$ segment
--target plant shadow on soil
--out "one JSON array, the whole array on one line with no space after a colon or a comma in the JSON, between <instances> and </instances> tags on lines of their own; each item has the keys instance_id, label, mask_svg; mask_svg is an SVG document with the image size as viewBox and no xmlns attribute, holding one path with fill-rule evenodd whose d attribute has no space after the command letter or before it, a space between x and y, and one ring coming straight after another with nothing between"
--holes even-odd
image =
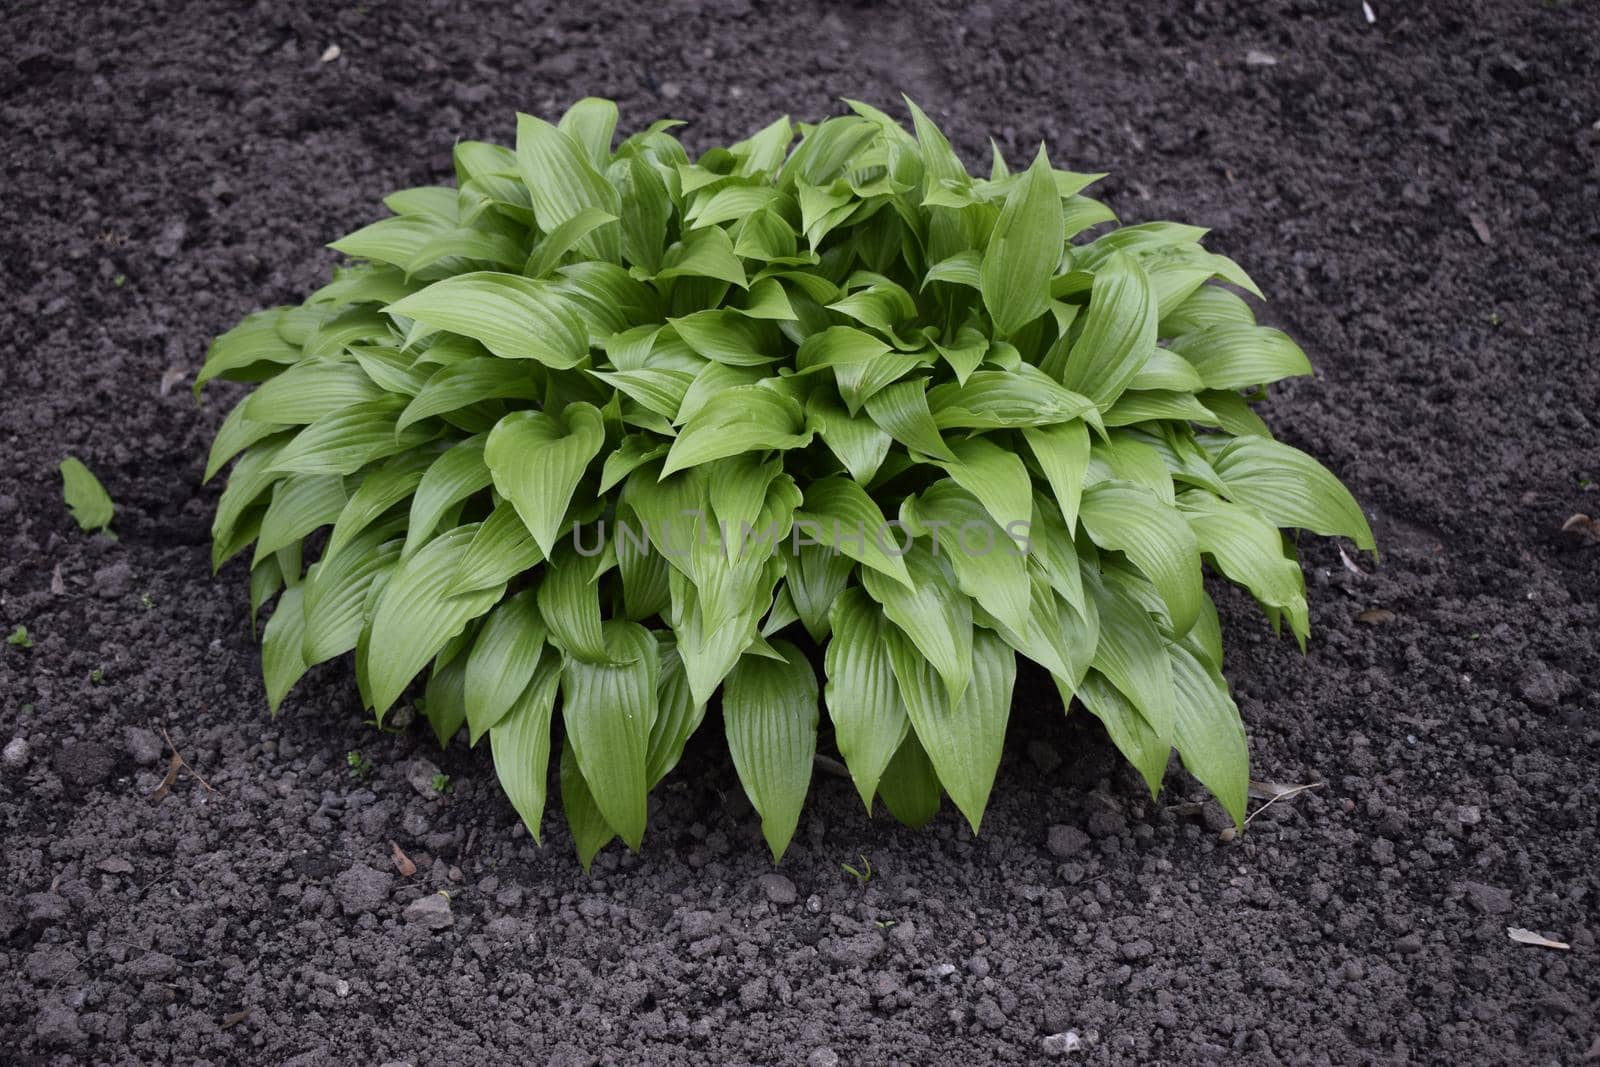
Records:
<instances>
[{"instance_id":1,"label":"plant shadow on soil","mask_svg":"<svg viewBox=\"0 0 1600 1067\"><path fill-rule=\"evenodd\" d=\"M84 1062L1029 1063L1061 1052L1094 1063L1579 1063L1596 1040L1596 960L1600 548L1559 531L1572 513L1600 514L1595 257L1600 241L1600 91L1585 44L1600 36L1593 4L1374 4L1376 22L1341 0L1241 10L1212 2L1146 5L672 2L645 9L600 1L447 13L415 3L168 12L163 4L7 9L0 100L8 136L0 277L0 628L29 627L33 648L0 647L0 1041L16 1063ZM717 739L699 739L658 795L642 855L608 848L585 878L555 812L537 849L495 787L489 753L361 726L348 665L318 669L273 720L266 714L239 566L209 578L207 531L218 488L197 488L205 447L237 389L221 388L198 410L185 391L208 339L256 306L300 300L333 264L321 244L375 217L383 193L446 178L456 138L510 139L514 110L551 114L585 93L618 98L626 126L671 113L692 117L691 147L743 135L783 112L816 119L850 96L889 106L908 87L977 167L992 133L1013 161L1045 139L1059 164L1111 172L1099 192L1129 222L1168 217L1214 226L1210 246L1239 259L1273 297L1261 312L1304 344L1319 375L1279 387L1265 412L1278 435L1328 462L1373 514L1384 562L1352 572L1329 542L1303 542L1315 633L1306 656L1270 633L1246 596L1215 587L1258 779L1327 784L1273 806L1230 844L1217 808L1177 769L1154 804L1087 716L1062 717L1053 688L1021 685L999 780L977 840L948 807L921 833L866 815L849 782L820 774L791 852L775 870ZM97 472L119 505L116 543L78 533L61 503L55 465L70 451ZM183 772L160 805L149 802L169 764L163 729L214 793ZM1567 952L1511 944L1504 928L1523 925L1571 944ZM450 775L454 793L435 794L417 758ZM875 872L863 886L840 866L865 856ZM345 762L355 749L373 764L363 780Z\"/></svg>"}]
</instances>

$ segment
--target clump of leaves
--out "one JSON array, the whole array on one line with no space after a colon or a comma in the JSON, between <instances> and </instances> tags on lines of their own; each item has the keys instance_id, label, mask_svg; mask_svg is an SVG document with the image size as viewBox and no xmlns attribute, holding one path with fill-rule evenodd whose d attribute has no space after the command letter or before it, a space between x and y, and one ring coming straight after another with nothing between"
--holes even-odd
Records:
<instances>
[{"instance_id":1,"label":"clump of leaves","mask_svg":"<svg viewBox=\"0 0 1600 1067\"><path fill-rule=\"evenodd\" d=\"M469 141L455 147L456 186L407 189L385 200L394 214L333 243L355 262L300 306L261 310L215 341L195 388L216 377L261 383L228 414L209 457L208 479L237 457L212 528L216 566L251 547L251 612L277 597L262 646L272 708L310 666L354 650L360 696L378 720L422 674L424 712L443 744L465 727L473 744L488 736L500 782L537 840L554 744L566 816L585 866L612 837L640 846L649 790L671 771L716 696L732 760L775 858L791 840L810 781L822 707L863 802L920 825L949 797L976 831L996 775L1020 652L1098 719L1155 792L1172 752L1241 819L1248 781L1245 733L1223 677L1218 617L1201 583L1204 564L1242 586L1304 645L1308 623L1302 576L1287 528L1374 542L1360 509L1338 480L1308 455L1275 440L1250 405L1266 384L1311 370L1288 336L1255 323L1252 282L1232 261L1202 248L1203 229L1167 222L1124 227L1083 191L1099 176L1054 169L1042 151L1018 173L996 151L988 178L972 178L938 128L912 105L913 133L866 104L814 126L780 119L748 139L691 159L663 121L614 144L615 105L589 98L552 123L519 115L515 150Z\"/></svg>"},{"instance_id":2,"label":"clump of leaves","mask_svg":"<svg viewBox=\"0 0 1600 1067\"><path fill-rule=\"evenodd\" d=\"M33 646L33 641L26 625L18 624L5 640L8 645L30 650Z\"/></svg>"},{"instance_id":3,"label":"clump of leaves","mask_svg":"<svg viewBox=\"0 0 1600 1067\"><path fill-rule=\"evenodd\" d=\"M78 459L69 456L60 463L59 470L63 480L63 497L75 520L83 531L99 531L111 536L110 525L115 515L115 507L111 498L95 475Z\"/></svg>"}]
</instances>

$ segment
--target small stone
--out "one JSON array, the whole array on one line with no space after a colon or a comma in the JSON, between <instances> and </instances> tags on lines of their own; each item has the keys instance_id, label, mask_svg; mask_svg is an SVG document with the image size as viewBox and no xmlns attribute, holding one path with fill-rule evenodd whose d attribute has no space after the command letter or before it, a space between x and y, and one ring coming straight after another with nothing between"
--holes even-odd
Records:
<instances>
[{"instance_id":1,"label":"small stone","mask_svg":"<svg viewBox=\"0 0 1600 1067\"><path fill-rule=\"evenodd\" d=\"M20 736L13 738L6 744L0 757L8 768L15 769L20 769L26 766L31 756L31 747L26 739Z\"/></svg>"},{"instance_id":2,"label":"small stone","mask_svg":"<svg viewBox=\"0 0 1600 1067\"><path fill-rule=\"evenodd\" d=\"M145 728L136 726L127 726L123 733L124 745L130 757L139 764L148 766L157 764L161 759L163 752L162 743L155 733Z\"/></svg>"},{"instance_id":3,"label":"small stone","mask_svg":"<svg viewBox=\"0 0 1600 1067\"><path fill-rule=\"evenodd\" d=\"M823 956L836 965L847 968L863 967L882 954L886 947L884 938L874 930L842 938L830 938L822 944Z\"/></svg>"},{"instance_id":4,"label":"small stone","mask_svg":"<svg viewBox=\"0 0 1600 1067\"><path fill-rule=\"evenodd\" d=\"M806 900L806 910L812 914L820 914L823 908L823 904L820 895L813 894Z\"/></svg>"},{"instance_id":5,"label":"small stone","mask_svg":"<svg viewBox=\"0 0 1600 1067\"><path fill-rule=\"evenodd\" d=\"M376 911L387 902L394 880L392 875L358 863L338 876L334 883L334 893L346 915L354 915Z\"/></svg>"},{"instance_id":6,"label":"small stone","mask_svg":"<svg viewBox=\"0 0 1600 1067\"><path fill-rule=\"evenodd\" d=\"M838 1054L831 1048L823 1046L812 1050L807 1059L807 1067L837 1067L840 1061Z\"/></svg>"},{"instance_id":7,"label":"small stone","mask_svg":"<svg viewBox=\"0 0 1600 1067\"><path fill-rule=\"evenodd\" d=\"M34 1034L40 1042L49 1045L77 1045L86 1040L86 1035L80 1026L78 1016L59 997L51 996L42 1000L34 1022Z\"/></svg>"},{"instance_id":8,"label":"small stone","mask_svg":"<svg viewBox=\"0 0 1600 1067\"><path fill-rule=\"evenodd\" d=\"M1276 66L1278 62L1276 57L1261 50L1251 49L1246 52L1244 59L1245 65L1255 67L1265 67Z\"/></svg>"},{"instance_id":9,"label":"small stone","mask_svg":"<svg viewBox=\"0 0 1600 1067\"><path fill-rule=\"evenodd\" d=\"M102 784L112 776L116 760L114 753L107 745L93 741L81 741L63 745L57 752L55 763L57 771L68 784L79 789L86 789Z\"/></svg>"},{"instance_id":10,"label":"small stone","mask_svg":"<svg viewBox=\"0 0 1600 1067\"><path fill-rule=\"evenodd\" d=\"M1082 1048L1082 1043L1076 1032L1070 1030L1049 1035L1042 1040L1042 1049L1047 1056L1060 1057L1078 1051Z\"/></svg>"},{"instance_id":11,"label":"small stone","mask_svg":"<svg viewBox=\"0 0 1600 1067\"><path fill-rule=\"evenodd\" d=\"M166 953L153 951L145 953L129 963L127 967L130 974L137 978L147 981L159 981L171 978L178 973L179 966L176 960Z\"/></svg>"},{"instance_id":12,"label":"small stone","mask_svg":"<svg viewBox=\"0 0 1600 1067\"><path fill-rule=\"evenodd\" d=\"M348 997L351 991L351 985L347 980L340 978L335 981L334 986L335 995L341 998Z\"/></svg>"},{"instance_id":13,"label":"small stone","mask_svg":"<svg viewBox=\"0 0 1600 1067\"><path fill-rule=\"evenodd\" d=\"M406 921L434 931L439 931L451 927L454 921L448 897L442 893L433 893L415 900L407 906L403 914Z\"/></svg>"},{"instance_id":14,"label":"small stone","mask_svg":"<svg viewBox=\"0 0 1600 1067\"><path fill-rule=\"evenodd\" d=\"M679 97L682 91L680 86L675 82L669 81L661 84L659 88L660 95L665 99L671 100Z\"/></svg>"},{"instance_id":15,"label":"small stone","mask_svg":"<svg viewBox=\"0 0 1600 1067\"><path fill-rule=\"evenodd\" d=\"M1049 828L1047 836L1047 846L1051 854L1059 859L1065 859L1077 854L1089 845L1090 839L1088 835L1078 828L1064 825L1054 825Z\"/></svg>"},{"instance_id":16,"label":"small stone","mask_svg":"<svg viewBox=\"0 0 1600 1067\"><path fill-rule=\"evenodd\" d=\"M940 978L947 978L955 974L957 969L953 963L945 962L937 965L933 968L934 974Z\"/></svg>"},{"instance_id":17,"label":"small stone","mask_svg":"<svg viewBox=\"0 0 1600 1067\"><path fill-rule=\"evenodd\" d=\"M405 766L404 771L405 779L417 793L425 798L432 799L440 795L434 787L434 782L441 773L438 767L430 761L420 758L409 761Z\"/></svg>"},{"instance_id":18,"label":"small stone","mask_svg":"<svg viewBox=\"0 0 1600 1067\"><path fill-rule=\"evenodd\" d=\"M1476 825L1481 822L1482 817L1480 808L1475 805L1462 805L1456 809L1456 819L1461 825L1468 826Z\"/></svg>"},{"instance_id":19,"label":"small stone","mask_svg":"<svg viewBox=\"0 0 1600 1067\"><path fill-rule=\"evenodd\" d=\"M769 902L780 905L792 905L798 900L797 889L792 880L781 874L769 873L761 876L757 882Z\"/></svg>"},{"instance_id":20,"label":"small stone","mask_svg":"<svg viewBox=\"0 0 1600 1067\"><path fill-rule=\"evenodd\" d=\"M1143 939L1138 939L1119 945L1119 955L1125 960L1134 961L1143 959L1153 954L1153 946L1150 941Z\"/></svg>"},{"instance_id":21,"label":"small stone","mask_svg":"<svg viewBox=\"0 0 1600 1067\"><path fill-rule=\"evenodd\" d=\"M133 873L134 868L130 861L123 857L109 857L99 861L96 865L99 870L107 873L123 875Z\"/></svg>"},{"instance_id":22,"label":"small stone","mask_svg":"<svg viewBox=\"0 0 1600 1067\"><path fill-rule=\"evenodd\" d=\"M1498 915L1510 912L1514 906L1511 895L1507 890L1479 882L1466 881L1460 884L1459 888L1464 892L1468 905L1485 915Z\"/></svg>"},{"instance_id":23,"label":"small stone","mask_svg":"<svg viewBox=\"0 0 1600 1067\"><path fill-rule=\"evenodd\" d=\"M738 995L741 1006L747 1011L752 1011L764 1005L768 999L769 991L768 980L764 977L758 977L742 984L739 988Z\"/></svg>"},{"instance_id":24,"label":"small stone","mask_svg":"<svg viewBox=\"0 0 1600 1067\"><path fill-rule=\"evenodd\" d=\"M983 996L979 1000L974 1010L974 1015L978 1022L986 1028L992 1030L999 1030L1004 1027L1007 1021L1006 1015L994 998L987 996Z\"/></svg>"},{"instance_id":25,"label":"small stone","mask_svg":"<svg viewBox=\"0 0 1600 1067\"><path fill-rule=\"evenodd\" d=\"M1280 968L1270 967L1264 969L1261 973L1260 978L1262 985L1274 989L1287 989L1293 984L1292 980L1286 972Z\"/></svg>"},{"instance_id":26,"label":"small stone","mask_svg":"<svg viewBox=\"0 0 1600 1067\"><path fill-rule=\"evenodd\" d=\"M1029 740L1026 750L1029 759L1041 773L1048 775L1053 773L1062 766L1062 759L1055 749L1047 743L1039 739L1035 738Z\"/></svg>"}]
</instances>

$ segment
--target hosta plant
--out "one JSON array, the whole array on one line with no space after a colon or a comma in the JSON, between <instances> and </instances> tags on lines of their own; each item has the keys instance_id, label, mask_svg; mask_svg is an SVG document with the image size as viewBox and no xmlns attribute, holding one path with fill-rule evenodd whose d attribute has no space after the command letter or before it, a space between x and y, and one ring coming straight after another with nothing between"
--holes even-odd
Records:
<instances>
[{"instance_id":1,"label":"hosta plant","mask_svg":"<svg viewBox=\"0 0 1600 1067\"><path fill-rule=\"evenodd\" d=\"M1250 406L1267 383L1311 371L1299 347L1253 318L1250 281L1233 262L1201 247L1202 229L1167 222L1124 227L1083 191L1099 176L1054 169L1043 152L1014 172L996 149L988 177L972 177L938 128L912 105L912 131L866 104L813 126L780 119L746 140L690 158L665 121L615 142L616 106L589 98L552 123L519 115L514 150L472 141L455 147L456 185L407 189L384 201L393 214L332 244L353 262L301 305L258 311L213 343L200 376L260 383L226 417L209 458L208 478L237 458L215 512L214 564L251 551L251 612L276 598L262 641L266 691L274 709L308 667L353 651L361 699L380 720L421 679L416 702L443 744L464 728L474 745L487 736L501 785L537 839L554 757L566 816L584 864L614 836L637 848L646 827L647 798L712 707L774 857L794 834L820 743L842 756L863 802L920 825L949 797L976 831L999 763L1020 654L1049 673L1065 705L1087 709L1155 792L1173 750L1238 820L1247 796L1246 736L1224 680L1218 618L1201 582L1205 566L1248 589L1272 622L1305 641L1308 609L1289 529L1373 541L1360 509L1336 478L1305 453L1276 441Z\"/></svg>"}]
</instances>

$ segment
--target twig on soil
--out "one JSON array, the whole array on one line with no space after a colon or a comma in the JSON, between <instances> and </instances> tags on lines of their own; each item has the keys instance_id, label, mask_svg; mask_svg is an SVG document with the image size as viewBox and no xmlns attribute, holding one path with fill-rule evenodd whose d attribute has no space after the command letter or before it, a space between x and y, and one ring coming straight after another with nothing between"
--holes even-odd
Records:
<instances>
[{"instance_id":1,"label":"twig on soil","mask_svg":"<svg viewBox=\"0 0 1600 1067\"><path fill-rule=\"evenodd\" d=\"M1248 815L1244 821L1243 827L1247 828L1252 821L1270 806L1279 800L1297 795L1302 792L1323 787L1326 782L1313 782L1282 789L1274 795L1252 813Z\"/></svg>"},{"instance_id":2,"label":"twig on soil","mask_svg":"<svg viewBox=\"0 0 1600 1067\"><path fill-rule=\"evenodd\" d=\"M164 726L160 728L163 736L172 752L167 772L159 786L150 796L151 802L158 804L168 796L177 779L177 773L180 768L188 771L195 780L204 787L207 792L217 794L216 790L181 756Z\"/></svg>"}]
</instances>

